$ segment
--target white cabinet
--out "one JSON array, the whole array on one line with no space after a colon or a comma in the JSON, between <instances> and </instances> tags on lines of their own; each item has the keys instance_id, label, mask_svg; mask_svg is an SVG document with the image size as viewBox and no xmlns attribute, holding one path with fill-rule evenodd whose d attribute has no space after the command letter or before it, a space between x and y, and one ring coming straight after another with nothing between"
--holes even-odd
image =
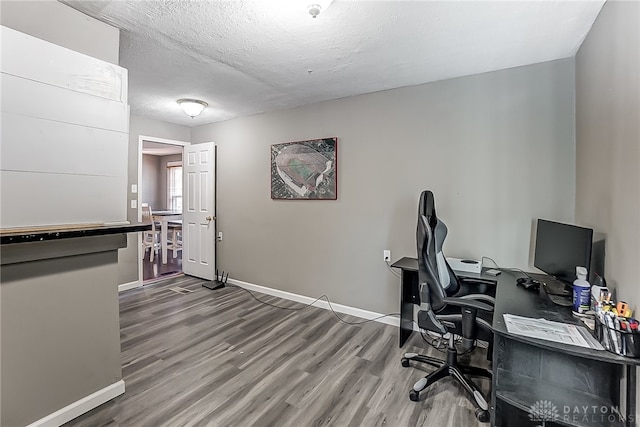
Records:
<instances>
[{"instance_id":1,"label":"white cabinet","mask_svg":"<svg viewBox=\"0 0 640 427\"><path fill-rule=\"evenodd\" d=\"M0 83L2 88L1 113L0 178L0 228L70 224L82 224L126 221L129 108L127 102L127 70L113 64L87 56L0 25L1 54L0 69Z\"/></svg>"}]
</instances>

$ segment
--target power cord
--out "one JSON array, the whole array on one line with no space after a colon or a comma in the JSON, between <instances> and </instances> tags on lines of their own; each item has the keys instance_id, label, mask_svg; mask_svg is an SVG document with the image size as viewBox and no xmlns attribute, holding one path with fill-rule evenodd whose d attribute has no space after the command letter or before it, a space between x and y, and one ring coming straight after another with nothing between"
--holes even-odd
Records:
<instances>
[{"instance_id":1,"label":"power cord","mask_svg":"<svg viewBox=\"0 0 640 427\"><path fill-rule=\"evenodd\" d=\"M501 271L505 271L512 272L514 271L523 273L525 275L529 278L533 278L530 274L523 270L518 268L509 268L499 267L496 261L489 257L483 256L480 263L484 264L484 260L487 259L494 263L495 268Z\"/></svg>"},{"instance_id":2,"label":"power cord","mask_svg":"<svg viewBox=\"0 0 640 427\"><path fill-rule=\"evenodd\" d=\"M324 294L317 298L312 302L302 307L295 308L278 306L259 299L254 293L247 289L233 284L228 283L227 286L236 287L248 293L257 301L265 305L280 309L292 311L300 311L310 307L321 299L326 300L333 315L341 322L350 325L359 325L371 322L385 317L394 316L400 316L400 313L395 313L387 314L371 319L358 322L349 322L340 317L334 310L328 297ZM427 337L429 332L419 327L417 323L413 321L418 327L421 335L424 341L436 350L442 353L446 353L446 349L449 341L440 335L433 337L432 336L430 341ZM457 354L464 355L470 353L476 345L476 341L471 349ZM455 344L460 344L462 341L462 337L455 337Z\"/></svg>"},{"instance_id":3,"label":"power cord","mask_svg":"<svg viewBox=\"0 0 640 427\"><path fill-rule=\"evenodd\" d=\"M385 263L389 271L396 276L400 278L401 278L401 274L398 273L392 269L389 263L389 261L385 260Z\"/></svg>"},{"instance_id":4,"label":"power cord","mask_svg":"<svg viewBox=\"0 0 640 427\"><path fill-rule=\"evenodd\" d=\"M429 345L437 351L443 353L445 353L446 346L442 336L431 337L426 330L420 329L420 333L423 341Z\"/></svg>"},{"instance_id":5,"label":"power cord","mask_svg":"<svg viewBox=\"0 0 640 427\"><path fill-rule=\"evenodd\" d=\"M351 325L359 325L371 322L385 317L396 316L400 316L400 313L392 313L383 315L370 319L358 322L350 322L345 320L336 313L332 307L331 303L327 295L324 294L317 298L312 302L302 307L295 308L278 306L265 301L259 299L254 293L247 289L233 284L228 283L227 286L235 287L241 289L246 292L250 294L255 300L265 305L284 310L295 311L300 311L310 307L314 304L321 299L326 300L332 313L340 322Z\"/></svg>"},{"instance_id":6,"label":"power cord","mask_svg":"<svg viewBox=\"0 0 640 427\"><path fill-rule=\"evenodd\" d=\"M442 335L429 331L422 329L418 325L422 339L426 343L439 352L445 353L448 346L448 339ZM474 340L474 344L470 349L463 352L458 353L459 356L465 355L471 353L477 345L477 340ZM455 344L460 345L462 342L462 337L455 335ZM416 321L412 322L417 325Z\"/></svg>"}]
</instances>

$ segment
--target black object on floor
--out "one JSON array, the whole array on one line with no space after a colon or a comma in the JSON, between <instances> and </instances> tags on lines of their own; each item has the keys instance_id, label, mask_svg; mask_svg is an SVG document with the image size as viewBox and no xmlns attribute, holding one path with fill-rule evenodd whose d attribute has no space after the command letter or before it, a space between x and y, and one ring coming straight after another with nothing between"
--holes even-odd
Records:
<instances>
[{"instance_id":1,"label":"black object on floor","mask_svg":"<svg viewBox=\"0 0 640 427\"><path fill-rule=\"evenodd\" d=\"M217 269L216 271L216 280L203 283L202 286L209 289L214 290L216 290L225 287L226 284L228 279L229 273L227 272L225 277L225 273L223 270L221 276L218 271Z\"/></svg>"}]
</instances>

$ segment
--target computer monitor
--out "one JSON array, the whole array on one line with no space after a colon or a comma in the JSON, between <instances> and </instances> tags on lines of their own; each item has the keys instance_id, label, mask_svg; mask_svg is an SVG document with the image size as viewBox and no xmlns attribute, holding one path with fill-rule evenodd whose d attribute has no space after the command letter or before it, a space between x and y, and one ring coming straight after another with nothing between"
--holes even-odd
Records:
<instances>
[{"instance_id":1,"label":"computer monitor","mask_svg":"<svg viewBox=\"0 0 640 427\"><path fill-rule=\"evenodd\" d=\"M591 258L593 233L593 229L541 219L537 219L537 224L534 266L539 269L567 284L571 284L576 278L576 266L583 266L589 270Z\"/></svg>"}]
</instances>

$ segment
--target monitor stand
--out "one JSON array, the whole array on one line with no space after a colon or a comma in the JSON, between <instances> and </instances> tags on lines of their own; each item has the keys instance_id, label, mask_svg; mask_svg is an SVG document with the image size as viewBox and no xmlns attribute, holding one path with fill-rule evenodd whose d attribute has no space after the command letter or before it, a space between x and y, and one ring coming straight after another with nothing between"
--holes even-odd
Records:
<instances>
[{"instance_id":1,"label":"monitor stand","mask_svg":"<svg viewBox=\"0 0 640 427\"><path fill-rule=\"evenodd\" d=\"M551 276L544 274L530 274L542 283L544 290L548 297L554 304L562 306L573 306L572 291L570 286L559 280Z\"/></svg>"},{"instance_id":2,"label":"monitor stand","mask_svg":"<svg viewBox=\"0 0 640 427\"><path fill-rule=\"evenodd\" d=\"M572 292L568 286L564 283L554 278L548 277L544 283L543 281L543 288L548 297L554 304L562 306L573 306Z\"/></svg>"}]
</instances>

